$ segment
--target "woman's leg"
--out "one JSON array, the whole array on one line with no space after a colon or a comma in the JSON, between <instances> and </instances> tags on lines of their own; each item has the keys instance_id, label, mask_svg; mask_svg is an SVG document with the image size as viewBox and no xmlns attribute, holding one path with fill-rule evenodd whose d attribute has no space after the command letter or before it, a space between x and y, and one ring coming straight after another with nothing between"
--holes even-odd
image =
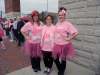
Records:
<instances>
[{"instance_id":1,"label":"woman's leg","mask_svg":"<svg viewBox=\"0 0 100 75\"><path fill-rule=\"evenodd\" d=\"M12 39L15 40L16 40L14 33L14 31L12 31Z\"/></svg>"},{"instance_id":2,"label":"woman's leg","mask_svg":"<svg viewBox=\"0 0 100 75\"><path fill-rule=\"evenodd\" d=\"M57 57L54 61L58 70L58 75L59 73L61 68L61 64L59 60L59 57Z\"/></svg>"},{"instance_id":3,"label":"woman's leg","mask_svg":"<svg viewBox=\"0 0 100 75\"><path fill-rule=\"evenodd\" d=\"M7 28L5 28L6 36L8 36L7 32Z\"/></svg>"},{"instance_id":4,"label":"woman's leg","mask_svg":"<svg viewBox=\"0 0 100 75\"><path fill-rule=\"evenodd\" d=\"M48 68L50 68L50 70L53 64L52 52L50 52L48 53L49 61Z\"/></svg>"},{"instance_id":5,"label":"woman's leg","mask_svg":"<svg viewBox=\"0 0 100 75\"><path fill-rule=\"evenodd\" d=\"M53 64L52 52L48 52L48 64L47 68L48 66L47 73L48 74L52 73L51 72L51 68Z\"/></svg>"},{"instance_id":6,"label":"woman's leg","mask_svg":"<svg viewBox=\"0 0 100 75\"><path fill-rule=\"evenodd\" d=\"M62 59L60 64L59 57L55 60L54 61L57 67L59 72L58 71L58 75L64 75L64 72L66 68L66 61L63 60Z\"/></svg>"},{"instance_id":7,"label":"woman's leg","mask_svg":"<svg viewBox=\"0 0 100 75\"><path fill-rule=\"evenodd\" d=\"M18 42L18 32L15 28L14 33L17 40Z\"/></svg>"},{"instance_id":8,"label":"woman's leg","mask_svg":"<svg viewBox=\"0 0 100 75\"><path fill-rule=\"evenodd\" d=\"M66 60L64 61L63 59L61 62L61 70L60 71L61 75L65 75L64 74L66 67Z\"/></svg>"},{"instance_id":9,"label":"woman's leg","mask_svg":"<svg viewBox=\"0 0 100 75\"><path fill-rule=\"evenodd\" d=\"M32 69L36 69L36 62L35 57L30 57L31 61Z\"/></svg>"},{"instance_id":10,"label":"woman's leg","mask_svg":"<svg viewBox=\"0 0 100 75\"><path fill-rule=\"evenodd\" d=\"M10 37L10 35L9 28L7 28L7 35L9 39Z\"/></svg>"},{"instance_id":11,"label":"woman's leg","mask_svg":"<svg viewBox=\"0 0 100 75\"><path fill-rule=\"evenodd\" d=\"M10 41L11 43L14 39L13 38L13 34L14 33L10 32L11 39Z\"/></svg>"},{"instance_id":12,"label":"woman's leg","mask_svg":"<svg viewBox=\"0 0 100 75\"><path fill-rule=\"evenodd\" d=\"M41 70L40 63L41 58L40 57L36 57L36 68L39 72Z\"/></svg>"},{"instance_id":13,"label":"woman's leg","mask_svg":"<svg viewBox=\"0 0 100 75\"><path fill-rule=\"evenodd\" d=\"M48 58L48 53L46 51L42 51L43 53L43 57L45 68L48 68L48 63L49 65Z\"/></svg>"},{"instance_id":14,"label":"woman's leg","mask_svg":"<svg viewBox=\"0 0 100 75\"><path fill-rule=\"evenodd\" d=\"M14 41L16 41L17 43L17 39L15 35L15 32L13 30L13 37Z\"/></svg>"},{"instance_id":15,"label":"woman's leg","mask_svg":"<svg viewBox=\"0 0 100 75\"><path fill-rule=\"evenodd\" d=\"M5 49L5 46L3 41L1 37L0 40L2 47L1 46L0 50Z\"/></svg>"}]
</instances>

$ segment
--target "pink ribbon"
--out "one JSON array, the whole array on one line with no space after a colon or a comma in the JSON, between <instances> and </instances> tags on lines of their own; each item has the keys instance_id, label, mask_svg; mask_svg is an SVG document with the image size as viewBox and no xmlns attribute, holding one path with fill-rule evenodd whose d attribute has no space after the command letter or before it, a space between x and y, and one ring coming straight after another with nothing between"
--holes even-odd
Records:
<instances>
[{"instance_id":1,"label":"pink ribbon","mask_svg":"<svg viewBox=\"0 0 100 75\"><path fill-rule=\"evenodd\" d=\"M59 11L63 13L66 14L66 11L64 10ZM59 13L59 12L58 11L58 13Z\"/></svg>"},{"instance_id":2,"label":"pink ribbon","mask_svg":"<svg viewBox=\"0 0 100 75\"><path fill-rule=\"evenodd\" d=\"M65 10L61 10L61 13L62 11L65 15L66 11Z\"/></svg>"}]
</instances>

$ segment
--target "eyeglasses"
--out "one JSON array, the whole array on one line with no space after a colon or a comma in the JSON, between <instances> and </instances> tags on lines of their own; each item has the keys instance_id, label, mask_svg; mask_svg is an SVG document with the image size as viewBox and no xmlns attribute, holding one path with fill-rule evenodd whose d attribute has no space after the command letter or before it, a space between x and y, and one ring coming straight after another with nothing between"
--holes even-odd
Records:
<instances>
[{"instance_id":1,"label":"eyeglasses","mask_svg":"<svg viewBox=\"0 0 100 75\"><path fill-rule=\"evenodd\" d=\"M38 17L40 15L32 15Z\"/></svg>"},{"instance_id":2,"label":"eyeglasses","mask_svg":"<svg viewBox=\"0 0 100 75\"><path fill-rule=\"evenodd\" d=\"M60 16L65 16L63 15L57 15Z\"/></svg>"},{"instance_id":3,"label":"eyeglasses","mask_svg":"<svg viewBox=\"0 0 100 75\"><path fill-rule=\"evenodd\" d=\"M53 20L51 19L45 19L48 20Z\"/></svg>"}]
</instances>

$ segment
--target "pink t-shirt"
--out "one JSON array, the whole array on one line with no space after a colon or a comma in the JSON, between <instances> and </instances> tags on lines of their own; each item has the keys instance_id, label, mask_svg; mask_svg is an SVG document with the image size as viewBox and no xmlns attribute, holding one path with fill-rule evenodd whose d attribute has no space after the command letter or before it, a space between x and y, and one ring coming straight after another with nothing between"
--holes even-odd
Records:
<instances>
[{"instance_id":1,"label":"pink t-shirt","mask_svg":"<svg viewBox=\"0 0 100 75\"><path fill-rule=\"evenodd\" d=\"M9 29L12 24L13 26L13 23L9 23Z\"/></svg>"},{"instance_id":2,"label":"pink t-shirt","mask_svg":"<svg viewBox=\"0 0 100 75\"><path fill-rule=\"evenodd\" d=\"M9 23L9 29L12 24L13 26L13 23ZM12 32L12 28L10 31Z\"/></svg>"},{"instance_id":3,"label":"pink t-shirt","mask_svg":"<svg viewBox=\"0 0 100 75\"><path fill-rule=\"evenodd\" d=\"M36 25L38 24L34 22L34 25L30 22L26 23L21 29L21 31L26 32L30 33L29 34L29 36L33 37L27 41L29 41L29 42L34 44L39 43L41 42L41 38L42 32L43 23L41 22L40 21L40 26Z\"/></svg>"},{"instance_id":4,"label":"pink t-shirt","mask_svg":"<svg viewBox=\"0 0 100 75\"><path fill-rule=\"evenodd\" d=\"M52 28L54 27L51 26L45 26L45 33L43 37L43 44L42 49L43 51L47 51L51 52L53 49L51 45L50 32L52 32Z\"/></svg>"},{"instance_id":5,"label":"pink t-shirt","mask_svg":"<svg viewBox=\"0 0 100 75\"><path fill-rule=\"evenodd\" d=\"M77 32L77 29L70 23L66 21L62 22L58 22L56 25L55 30L55 44L63 45L66 44L67 44L71 41L67 41L63 38L65 37L68 37L69 34L73 34L73 33Z\"/></svg>"},{"instance_id":6,"label":"pink t-shirt","mask_svg":"<svg viewBox=\"0 0 100 75\"><path fill-rule=\"evenodd\" d=\"M9 28L9 22L7 20L4 24L5 28Z\"/></svg>"}]
</instances>

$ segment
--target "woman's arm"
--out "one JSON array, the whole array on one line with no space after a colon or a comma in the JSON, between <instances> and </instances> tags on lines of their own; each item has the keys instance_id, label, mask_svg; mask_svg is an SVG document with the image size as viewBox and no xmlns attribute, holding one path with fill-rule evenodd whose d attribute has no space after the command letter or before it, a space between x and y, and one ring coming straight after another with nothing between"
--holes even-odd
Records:
<instances>
[{"instance_id":1,"label":"woman's arm","mask_svg":"<svg viewBox=\"0 0 100 75\"><path fill-rule=\"evenodd\" d=\"M23 35L27 40L31 39L31 37L26 35L26 33L21 30L20 30Z\"/></svg>"},{"instance_id":2,"label":"woman's arm","mask_svg":"<svg viewBox=\"0 0 100 75\"><path fill-rule=\"evenodd\" d=\"M67 41L72 39L76 37L78 34L78 32L73 33L71 36L68 37L65 37L65 41L66 39Z\"/></svg>"}]
</instances>

